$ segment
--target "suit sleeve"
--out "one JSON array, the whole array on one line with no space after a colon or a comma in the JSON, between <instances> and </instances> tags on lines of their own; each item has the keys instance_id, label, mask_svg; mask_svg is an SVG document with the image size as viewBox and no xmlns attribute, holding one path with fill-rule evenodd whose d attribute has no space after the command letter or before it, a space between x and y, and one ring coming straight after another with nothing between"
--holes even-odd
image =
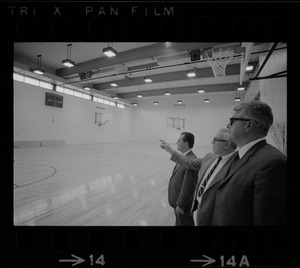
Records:
<instances>
[{"instance_id":1,"label":"suit sleeve","mask_svg":"<svg viewBox=\"0 0 300 268\"><path fill-rule=\"evenodd\" d=\"M286 185L287 181L286 179L287 175L286 170L286 161L282 159L278 160L272 160L266 163L258 174L255 180L254 191L254 225L286 225L287 196Z\"/></svg>"},{"instance_id":2,"label":"suit sleeve","mask_svg":"<svg viewBox=\"0 0 300 268\"><path fill-rule=\"evenodd\" d=\"M187 169L186 167L182 185L177 201L177 205L185 211L186 211L187 208L189 204L191 204L194 192L196 187L198 176L198 172L197 170Z\"/></svg>"},{"instance_id":3,"label":"suit sleeve","mask_svg":"<svg viewBox=\"0 0 300 268\"><path fill-rule=\"evenodd\" d=\"M177 152L174 152L170 159L171 160L174 162L179 164L189 169L200 170L202 162L202 158L199 158L191 159Z\"/></svg>"}]
</instances>

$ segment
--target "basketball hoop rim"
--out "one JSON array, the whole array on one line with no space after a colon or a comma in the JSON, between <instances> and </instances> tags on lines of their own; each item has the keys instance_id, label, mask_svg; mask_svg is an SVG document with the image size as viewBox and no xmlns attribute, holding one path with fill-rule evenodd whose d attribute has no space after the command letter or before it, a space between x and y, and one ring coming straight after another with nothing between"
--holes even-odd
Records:
<instances>
[{"instance_id":1,"label":"basketball hoop rim","mask_svg":"<svg viewBox=\"0 0 300 268\"><path fill-rule=\"evenodd\" d=\"M227 50L232 52L234 54L231 56L227 56L228 58L233 57L235 53L234 49L230 48L226 48L221 47L217 48L212 48L208 50L204 53L204 57L208 60L214 60L216 59L210 56L209 55L208 53L214 50L219 50L219 52L222 52L223 50L225 51Z\"/></svg>"}]
</instances>

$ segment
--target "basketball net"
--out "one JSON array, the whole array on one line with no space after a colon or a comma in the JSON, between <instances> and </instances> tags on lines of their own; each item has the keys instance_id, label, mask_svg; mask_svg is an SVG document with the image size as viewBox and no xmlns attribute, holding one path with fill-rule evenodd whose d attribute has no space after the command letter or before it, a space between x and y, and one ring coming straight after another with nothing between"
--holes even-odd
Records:
<instances>
[{"instance_id":1,"label":"basketball net","mask_svg":"<svg viewBox=\"0 0 300 268\"><path fill-rule=\"evenodd\" d=\"M212 68L215 77L220 77L225 76L226 67L228 63L232 58L235 53L232 49L228 48L215 48L208 50L204 55L206 59Z\"/></svg>"}]
</instances>

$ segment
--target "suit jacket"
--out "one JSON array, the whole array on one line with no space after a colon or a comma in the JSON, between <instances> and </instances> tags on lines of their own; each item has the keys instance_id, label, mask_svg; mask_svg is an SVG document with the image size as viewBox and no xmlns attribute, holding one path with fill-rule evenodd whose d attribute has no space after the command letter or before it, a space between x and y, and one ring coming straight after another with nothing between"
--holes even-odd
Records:
<instances>
[{"instance_id":1,"label":"suit jacket","mask_svg":"<svg viewBox=\"0 0 300 268\"><path fill-rule=\"evenodd\" d=\"M197 226L211 226L213 218L214 213L216 196L218 191L220 182L225 178L228 173L230 169L231 163L233 159L235 154L233 154L227 161L224 165L214 177L210 184L206 188L202 195L202 198L200 204L198 204L197 197L197 190L201 182L204 178L205 173L208 168L212 163L218 156L217 155L207 161L203 160L202 167L199 172L199 177L197 187L195 191L193 199L193 203L195 207L194 209L197 209Z\"/></svg>"},{"instance_id":2,"label":"suit jacket","mask_svg":"<svg viewBox=\"0 0 300 268\"><path fill-rule=\"evenodd\" d=\"M212 225L212 221L214 212L216 194L218 190L219 185L222 179L228 174L231 163L234 155L229 159L218 173L217 173L212 181L205 190L202 197L201 204L198 204L197 197L197 190L200 184L204 177L205 173L214 160L219 156L212 153L206 154L203 158L191 159L187 159L180 155L176 153L172 155L171 160L172 160L188 168L195 169L199 170L198 177L198 181L193 196L193 203L191 209L191 215L197 208L197 225L206 226Z\"/></svg>"},{"instance_id":3,"label":"suit jacket","mask_svg":"<svg viewBox=\"0 0 300 268\"><path fill-rule=\"evenodd\" d=\"M184 210L184 212L189 214L190 209L191 209L193 193L195 189L197 181L197 171L189 169L179 165L178 164L175 170L174 170L169 182L168 193L168 198L170 206L174 208L178 206ZM191 151L185 156L189 159L193 159L197 156Z\"/></svg>"},{"instance_id":4,"label":"suit jacket","mask_svg":"<svg viewBox=\"0 0 300 268\"><path fill-rule=\"evenodd\" d=\"M213 225L226 226L250 226L257 225L261 226L266 225L270 226L275 225L286 225L286 157L278 150L274 147L268 144L264 140L259 142L249 149L246 153L237 163L233 165L227 176L220 182L216 198L213 220Z\"/></svg>"}]
</instances>

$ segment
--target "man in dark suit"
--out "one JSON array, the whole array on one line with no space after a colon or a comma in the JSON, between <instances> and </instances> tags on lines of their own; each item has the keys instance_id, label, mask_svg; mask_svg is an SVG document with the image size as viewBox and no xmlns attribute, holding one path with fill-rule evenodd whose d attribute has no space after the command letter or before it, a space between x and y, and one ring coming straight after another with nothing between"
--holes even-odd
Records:
<instances>
[{"instance_id":1,"label":"man in dark suit","mask_svg":"<svg viewBox=\"0 0 300 268\"><path fill-rule=\"evenodd\" d=\"M172 175L169 182L168 193L168 198L170 206L174 208L176 219L175 226L194 226L193 216L190 213L192 202L193 193L195 189L197 181L197 172L179 165L176 165L173 170ZM189 159L197 159L196 155L192 151L194 143L194 136L192 133L182 132L177 142L177 150L179 151Z\"/></svg>"},{"instance_id":2,"label":"man in dark suit","mask_svg":"<svg viewBox=\"0 0 300 268\"><path fill-rule=\"evenodd\" d=\"M265 138L273 122L273 116L271 108L265 103L258 101L252 101L250 102L244 102L234 108L234 115L230 118L229 131L229 140L234 141L240 149L227 176L220 183L217 195L213 219L213 225L230 226L251 226L256 225L261 226L286 225L286 201L287 197L286 186L287 175L286 170L286 158L284 154L271 145L266 142Z\"/></svg>"},{"instance_id":3,"label":"man in dark suit","mask_svg":"<svg viewBox=\"0 0 300 268\"><path fill-rule=\"evenodd\" d=\"M196 209L195 221L197 226L208 226L212 225L212 221L214 210L216 194L218 190L218 186L221 180L225 177L229 170L234 153L237 146L235 143L228 141L228 129L224 128L217 133L212 142L213 148L212 147L213 153L209 153L204 156L204 158L198 158L190 159L181 155L173 150L169 145L162 141L162 147L172 155L171 160L189 169L199 170L197 185L193 194L193 204L190 211L191 216Z\"/></svg>"}]
</instances>

